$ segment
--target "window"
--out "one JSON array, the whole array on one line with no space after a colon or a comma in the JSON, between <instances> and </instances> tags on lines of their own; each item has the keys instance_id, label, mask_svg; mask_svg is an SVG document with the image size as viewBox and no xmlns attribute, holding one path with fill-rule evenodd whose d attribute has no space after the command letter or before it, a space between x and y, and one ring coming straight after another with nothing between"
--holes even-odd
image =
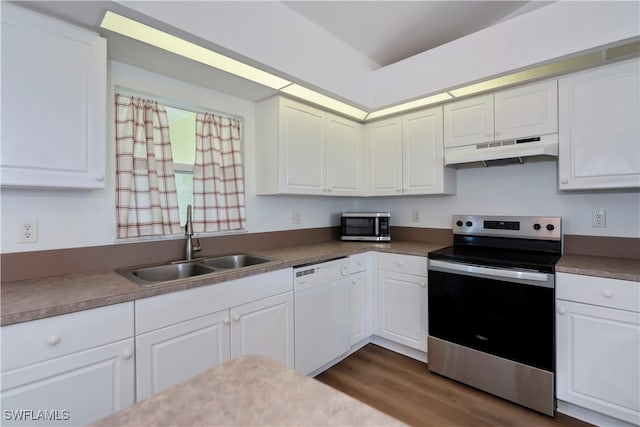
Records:
<instances>
[{"instance_id":1,"label":"window","mask_svg":"<svg viewBox=\"0 0 640 427\"><path fill-rule=\"evenodd\" d=\"M169 235L182 233L188 204L193 206L194 232L214 232L241 229L245 226L244 188L241 143L241 122L237 119L207 112L194 112L179 108L164 106L155 101L116 94L116 147L117 197L116 206L119 238L155 235Z\"/></svg>"}]
</instances>

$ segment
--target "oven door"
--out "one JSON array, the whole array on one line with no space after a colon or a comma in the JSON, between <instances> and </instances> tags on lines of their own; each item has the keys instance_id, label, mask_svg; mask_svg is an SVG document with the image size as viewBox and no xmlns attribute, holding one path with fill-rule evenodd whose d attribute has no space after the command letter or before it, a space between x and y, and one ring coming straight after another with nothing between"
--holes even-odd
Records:
<instances>
[{"instance_id":1,"label":"oven door","mask_svg":"<svg viewBox=\"0 0 640 427\"><path fill-rule=\"evenodd\" d=\"M498 268L429 259L428 279L428 323L430 336L527 365L554 372L554 275L545 273Z\"/></svg>"}]
</instances>

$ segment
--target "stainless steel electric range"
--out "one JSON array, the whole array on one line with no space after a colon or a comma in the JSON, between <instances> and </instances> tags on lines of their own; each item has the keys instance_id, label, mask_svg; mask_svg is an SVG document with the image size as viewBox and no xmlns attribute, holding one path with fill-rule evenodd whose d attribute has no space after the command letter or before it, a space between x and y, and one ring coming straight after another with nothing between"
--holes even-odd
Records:
<instances>
[{"instance_id":1,"label":"stainless steel electric range","mask_svg":"<svg viewBox=\"0 0 640 427\"><path fill-rule=\"evenodd\" d=\"M428 254L428 367L432 371L546 414L553 416L555 411L554 374L555 370L554 330L555 265L561 255L561 217L533 217L453 215L454 245Z\"/></svg>"}]
</instances>

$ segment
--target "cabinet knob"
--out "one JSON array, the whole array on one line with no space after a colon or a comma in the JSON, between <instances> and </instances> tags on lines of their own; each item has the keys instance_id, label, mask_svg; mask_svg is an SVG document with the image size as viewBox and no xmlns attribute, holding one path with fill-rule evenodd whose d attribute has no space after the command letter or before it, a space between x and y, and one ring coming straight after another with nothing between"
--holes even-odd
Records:
<instances>
[{"instance_id":1,"label":"cabinet knob","mask_svg":"<svg viewBox=\"0 0 640 427\"><path fill-rule=\"evenodd\" d=\"M122 357L125 359L129 359L133 356L133 352L131 349L127 348L122 353Z\"/></svg>"},{"instance_id":2,"label":"cabinet knob","mask_svg":"<svg viewBox=\"0 0 640 427\"><path fill-rule=\"evenodd\" d=\"M557 310L559 314L563 315L566 314L566 309L564 308L558 308L558 310Z\"/></svg>"},{"instance_id":3,"label":"cabinet knob","mask_svg":"<svg viewBox=\"0 0 640 427\"><path fill-rule=\"evenodd\" d=\"M341 272L342 276L347 276L348 274L347 268L345 267L343 268L342 268Z\"/></svg>"},{"instance_id":4,"label":"cabinet knob","mask_svg":"<svg viewBox=\"0 0 640 427\"><path fill-rule=\"evenodd\" d=\"M603 296L607 298L611 298L613 296L613 292L611 290L607 289L605 289L602 293Z\"/></svg>"},{"instance_id":5,"label":"cabinet knob","mask_svg":"<svg viewBox=\"0 0 640 427\"><path fill-rule=\"evenodd\" d=\"M563 178L561 180L561 184L568 184L569 181L567 180L569 179Z\"/></svg>"},{"instance_id":6,"label":"cabinet knob","mask_svg":"<svg viewBox=\"0 0 640 427\"><path fill-rule=\"evenodd\" d=\"M58 335L52 335L48 337L47 342L49 345L54 346L60 343L61 339L62 338Z\"/></svg>"},{"instance_id":7,"label":"cabinet knob","mask_svg":"<svg viewBox=\"0 0 640 427\"><path fill-rule=\"evenodd\" d=\"M237 322L238 321L240 320L240 316L238 315L234 315L233 318L233 320Z\"/></svg>"},{"instance_id":8,"label":"cabinet knob","mask_svg":"<svg viewBox=\"0 0 640 427\"><path fill-rule=\"evenodd\" d=\"M230 323L230 319L229 318L226 318L223 320L223 324L228 325Z\"/></svg>"},{"instance_id":9,"label":"cabinet knob","mask_svg":"<svg viewBox=\"0 0 640 427\"><path fill-rule=\"evenodd\" d=\"M105 176L103 175L99 175L95 176L96 181L97 181L101 182L105 180Z\"/></svg>"},{"instance_id":10,"label":"cabinet knob","mask_svg":"<svg viewBox=\"0 0 640 427\"><path fill-rule=\"evenodd\" d=\"M426 282L421 282L420 286L424 288L426 288L427 285Z\"/></svg>"}]
</instances>

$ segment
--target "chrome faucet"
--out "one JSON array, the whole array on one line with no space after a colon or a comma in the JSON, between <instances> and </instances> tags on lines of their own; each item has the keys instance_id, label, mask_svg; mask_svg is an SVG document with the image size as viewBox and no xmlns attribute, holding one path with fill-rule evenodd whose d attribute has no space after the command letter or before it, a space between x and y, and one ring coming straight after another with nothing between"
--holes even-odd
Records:
<instances>
[{"instance_id":1,"label":"chrome faucet","mask_svg":"<svg viewBox=\"0 0 640 427\"><path fill-rule=\"evenodd\" d=\"M192 237L194 233L193 231L192 218L192 206L189 204L187 207L187 221L185 225L186 246L185 255L185 260L193 260L193 253L202 250L198 239L195 239L196 243L194 246Z\"/></svg>"}]
</instances>

